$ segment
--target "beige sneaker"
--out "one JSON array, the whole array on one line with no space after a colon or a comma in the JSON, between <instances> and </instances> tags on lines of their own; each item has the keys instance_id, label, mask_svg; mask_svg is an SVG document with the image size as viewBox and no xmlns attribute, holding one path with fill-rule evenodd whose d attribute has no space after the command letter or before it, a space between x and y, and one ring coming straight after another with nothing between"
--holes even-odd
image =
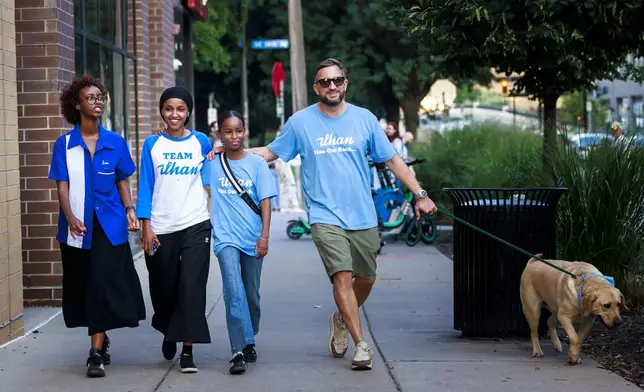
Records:
<instances>
[{"instance_id":1,"label":"beige sneaker","mask_svg":"<svg viewBox=\"0 0 644 392\"><path fill-rule=\"evenodd\" d=\"M337 311L330 317L330 329L329 346L329 350L334 357L339 358L343 358L348 348L348 337L349 333L344 324L339 318Z\"/></svg>"},{"instance_id":2,"label":"beige sneaker","mask_svg":"<svg viewBox=\"0 0 644 392\"><path fill-rule=\"evenodd\" d=\"M372 359L373 353L372 349L369 344L363 341L356 345L354 357L352 361L352 370L372 370Z\"/></svg>"}]
</instances>

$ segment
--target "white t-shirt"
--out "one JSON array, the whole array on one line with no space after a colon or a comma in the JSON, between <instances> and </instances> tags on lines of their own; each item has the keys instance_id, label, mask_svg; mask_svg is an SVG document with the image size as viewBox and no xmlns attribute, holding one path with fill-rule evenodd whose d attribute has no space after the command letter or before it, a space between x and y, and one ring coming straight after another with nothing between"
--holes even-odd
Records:
<instances>
[{"instance_id":1,"label":"white t-shirt","mask_svg":"<svg viewBox=\"0 0 644 392\"><path fill-rule=\"evenodd\" d=\"M149 219L153 233L158 235L176 232L210 219L207 207L208 196L204 186L210 186L210 165L204 165L205 156L212 148L207 136L199 132L192 131L189 135L182 138L173 138L165 134L150 136L145 141L142 149L140 175L137 202L137 218L142 219Z\"/></svg>"}]
</instances>

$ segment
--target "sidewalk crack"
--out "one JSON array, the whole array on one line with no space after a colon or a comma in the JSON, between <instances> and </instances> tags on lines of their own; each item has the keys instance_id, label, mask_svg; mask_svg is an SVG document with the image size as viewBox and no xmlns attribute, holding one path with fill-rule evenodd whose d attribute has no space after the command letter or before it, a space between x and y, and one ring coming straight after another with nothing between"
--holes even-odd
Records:
<instances>
[{"instance_id":1,"label":"sidewalk crack","mask_svg":"<svg viewBox=\"0 0 644 392\"><path fill-rule=\"evenodd\" d=\"M179 357L175 359L174 359L172 363L167 370L163 376L159 381L153 390L153 392L157 392L162 386L170 374L170 373L175 367L179 358ZM206 319L208 319L214 310L221 300L223 296L223 292L222 292L217 299L206 315Z\"/></svg>"},{"instance_id":2,"label":"sidewalk crack","mask_svg":"<svg viewBox=\"0 0 644 392\"><path fill-rule=\"evenodd\" d=\"M387 360L373 332L369 318L367 312L366 306L363 304L361 307L364 315L368 331L371 337L375 347L379 355L383 361L387 370L387 372L393 383L397 391L402 392L402 387L400 383L394 373L394 369Z\"/></svg>"}]
</instances>

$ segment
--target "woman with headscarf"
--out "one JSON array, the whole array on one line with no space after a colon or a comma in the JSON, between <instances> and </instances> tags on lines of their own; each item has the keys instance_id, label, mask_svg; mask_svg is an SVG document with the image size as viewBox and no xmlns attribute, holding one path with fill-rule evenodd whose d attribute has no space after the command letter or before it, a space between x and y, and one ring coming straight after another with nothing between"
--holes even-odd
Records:
<instances>
[{"instance_id":1,"label":"woman with headscarf","mask_svg":"<svg viewBox=\"0 0 644 392\"><path fill-rule=\"evenodd\" d=\"M163 334L162 353L167 360L175 358L178 341L183 343L180 365L182 373L197 373L192 354L192 343L210 343L210 337L206 316L206 288L209 270L211 225L209 213L210 205L210 184L209 163L205 162L205 156L212 148L206 135L186 128L193 108L193 99L188 91L179 86L166 89L160 98L159 110L166 127L164 131L147 138L142 149L140 179L137 206L137 217L142 220L142 241L149 277L150 294L154 311L152 326Z\"/></svg>"}]
</instances>

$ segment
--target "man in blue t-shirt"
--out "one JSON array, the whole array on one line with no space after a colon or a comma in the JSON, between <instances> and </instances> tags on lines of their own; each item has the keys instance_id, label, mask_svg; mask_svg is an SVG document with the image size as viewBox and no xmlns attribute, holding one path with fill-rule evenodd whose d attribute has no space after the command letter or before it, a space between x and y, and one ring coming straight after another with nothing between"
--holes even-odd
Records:
<instances>
[{"instance_id":1,"label":"man in blue t-shirt","mask_svg":"<svg viewBox=\"0 0 644 392\"><path fill-rule=\"evenodd\" d=\"M372 368L372 348L364 341L358 309L367 299L376 278L376 256L380 246L376 210L372 199L367 159L368 155L377 163L385 163L390 169L414 194L417 200L415 214L436 212L436 206L417 182L413 173L392 147L376 117L366 109L345 102L346 87L348 83L345 66L337 59L328 59L319 64L313 88L321 101L292 115L286 123L278 137L266 147L255 148L250 151L263 157L268 163L278 158L287 162L300 155L302 164L302 186L313 238L328 275L332 281L335 300L339 310L330 317L329 351L337 358L343 358L348 348L348 336L350 332L356 346L351 368L365 370Z\"/></svg>"}]
</instances>

